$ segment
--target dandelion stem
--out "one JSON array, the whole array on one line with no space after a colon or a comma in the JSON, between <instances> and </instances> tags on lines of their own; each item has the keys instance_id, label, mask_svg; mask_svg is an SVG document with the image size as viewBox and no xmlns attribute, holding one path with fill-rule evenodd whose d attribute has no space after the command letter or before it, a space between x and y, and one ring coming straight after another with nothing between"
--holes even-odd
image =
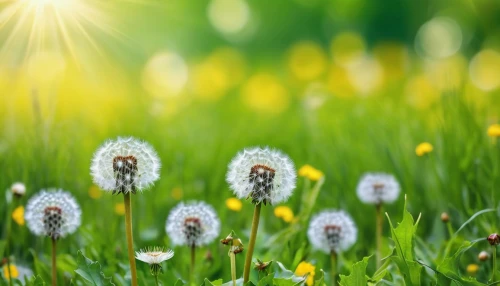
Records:
<instances>
[{"instance_id":1,"label":"dandelion stem","mask_svg":"<svg viewBox=\"0 0 500 286\"><path fill-rule=\"evenodd\" d=\"M156 286L159 286L158 277L158 275L155 275L155 282Z\"/></svg>"},{"instance_id":2,"label":"dandelion stem","mask_svg":"<svg viewBox=\"0 0 500 286\"><path fill-rule=\"evenodd\" d=\"M496 280L496 254L497 248L496 250L496 245L493 245L492 248L492 277L491 282L495 282Z\"/></svg>"},{"instance_id":3,"label":"dandelion stem","mask_svg":"<svg viewBox=\"0 0 500 286\"><path fill-rule=\"evenodd\" d=\"M137 286L137 279L135 259L133 243L132 221L131 200L130 196L130 192L124 193L125 216L125 225L127 241L128 253L131 275L131 280L132 286Z\"/></svg>"},{"instance_id":4,"label":"dandelion stem","mask_svg":"<svg viewBox=\"0 0 500 286\"><path fill-rule=\"evenodd\" d=\"M191 256L190 273L190 284L193 285L194 285L194 279L195 261L196 247L194 243L191 246Z\"/></svg>"},{"instance_id":5,"label":"dandelion stem","mask_svg":"<svg viewBox=\"0 0 500 286\"><path fill-rule=\"evenodd\" d=\"M382 236L382 228L383 224L382 215L382 205L383 204L379 203L376 206L376 269L380 268L381 264L381 248L382 242L381 244Z\"/></svg>"},{"instance_id":6,"label":"dandelion stem","mask_svg":"<svg viewBox=\"0 0 500 286\"><path fill-rule=\"evenodd\" d=\"M252 264L252 257L257 234L260 217L260 212L262 203L259 203L255 205L251 231L249 243L248 248L246 255L244 270L244 284L248 282L249 281L251 262Z\"/></svg>"},{"instance_id":7,"label":"dandelion stem","mask_svg":"<svg viewBox=\"0 0 500 286\"><path fill-rule=\"evenodd\" d=\"M232 251L229 252L231 267L231 277L233 282L233 286L236 286L236 268L235 253Z\"/></svg>"},{"instance_id":8,"label":"dandelion stem","mask_svg":"<svg viewBox=\"0 0 500 286\"><path fill-rule=\"evenodd\" d=\"M56 259L56 244L57 240L53 238L52 239L52 286L57 286L57 276Z\"/></svg>"},{"instance_id":9,"label":"dandelion stem","mask_svg":"<svg viewBox=\"0 0 500 286\"><path fill-rule=\"evenodd\" d=\"M337 255L335 251L333 249L331 252L331 275L332 285L336 285L337 265Z\"/></svg>"}]
</instances>

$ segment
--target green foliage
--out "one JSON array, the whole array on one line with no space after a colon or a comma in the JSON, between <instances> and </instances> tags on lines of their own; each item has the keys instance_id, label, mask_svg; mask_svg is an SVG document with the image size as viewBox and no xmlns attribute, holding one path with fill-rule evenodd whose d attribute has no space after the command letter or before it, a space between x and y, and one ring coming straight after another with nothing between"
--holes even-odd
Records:
<instances>
[{"instance_id":1,"label":"green foliage","mask_svg":"<svg viewBox=\"0 0 500 286\"><path fill-rule=\"evenodd\" d=\"M372 257L370 256L371 257L366 257L362 260L356 263L352 266L352 270L350 274L351 275L346 276L344 275L340 275L340 285L343 286L356 286L367 285L368 279L367 275L366 274L366 269L368 264L368 260Z\"/></svg>"},{"instance_id":2,"label":"green foliage","mask_svg":"<svg viewBox=\"0 0 500 286\"><path fill-rule=\"evenodd\" d=\"M111 278L106 278L101 270L101 266L98 261L93 261L83 255L82 251L77 251L77 257L78 269L74 270L78 274L90 285L104 286L107 285L116 285L111 282Z\"/></svg>"}]
</instances>

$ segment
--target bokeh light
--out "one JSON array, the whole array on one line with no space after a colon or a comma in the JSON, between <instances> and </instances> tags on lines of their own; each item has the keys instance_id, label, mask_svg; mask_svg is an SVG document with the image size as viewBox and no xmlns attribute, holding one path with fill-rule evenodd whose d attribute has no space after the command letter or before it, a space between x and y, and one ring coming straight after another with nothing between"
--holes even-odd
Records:
<instances>
[{"instance_id":1,"label":"bokeh light","mask_svg":"<svg viewBox=\"0 0 500 286\"><path fill-rule=\"evenodd\" d=\"M289 95L288 92L278 78L271 74L262 72L263 73L258 73L250 77L244 85L242 89L242 99L246 106L255 111L270 114L277 114L281 113L287 109L290 103Z\"/></svg>"},{"instance_id":2,"label":"bokeh light","mask_svg":"<svg viewBox=\"0 0 500 286\"><path fill-rule=\"evenodd\" d=\"M453 55L459 51L462 44L463 38L461 29L457 22L450 18L446 17L435 17L421 26L417 33L415 40L415 49L420 56L424 58L444 58Z\"/></svg>"},{"instance_id":3,"label":"bokeh light","mask_svg":"<svg viewBox=\"0 0 500 286\"><path fill-rule=\"evenodd\" d=\"M288 66L291 72L297 79L306 81L315 79L324 73L327 67L328 61L327 55L321 46L313 42L307 41L296 43L290 50L289 53Z\"/></svg>"},{"instance_id":4,"label":"bokeh light","mask_svg":"<svg viewBox=\"0 0 500 286\"><path fill-rule=\"evenodd\" d=\"M364 39L358 34L354 32L344 32L339 34L332 40L331 45L331 51L333 58L334 62L340 66L347 67L355 65L361 61L365 55L366 45Z\"/></svg>"},{"instance_id":5,"label":"bokeh light","mask_svg":"<svg viewBox=\"0 0 500 286\"><path fill-rule=\"evenodd\" d=\"M248 23L250 19L251 14L250 9L246 1L242 0L211 0L208 6L207 11L208 17L213 27L218 31L223 34L235 34L241 32L245 28Z\"/></svg>"},{"instance_id":6,"label":"bokeh light","mask_svg":"<svg viewBox=\"0 0 500 286\"><path fill-rule=\"evenodd\" d=\"M481 51L474 56L471 61L469 67L469 72L471 80L474 84L476 86L482 90L486 91L490 91L496 89L500 86L500 54L496 51L490 49L486 49Z\"/></svg>"},{"instance_id":7,"label":"bokeh light","mask_svg":"<svg viewBox=\"0 0 500 286\"><path fill-rule=\"evenodd\" d=\"M152 56L147 63L143 71L142 80L143 87L154 96L158 97L173 96L178 95L183 89L188 79L188 68L183 58L176 53L168 52L161 52Z\"/></svg>"}]
</instances>

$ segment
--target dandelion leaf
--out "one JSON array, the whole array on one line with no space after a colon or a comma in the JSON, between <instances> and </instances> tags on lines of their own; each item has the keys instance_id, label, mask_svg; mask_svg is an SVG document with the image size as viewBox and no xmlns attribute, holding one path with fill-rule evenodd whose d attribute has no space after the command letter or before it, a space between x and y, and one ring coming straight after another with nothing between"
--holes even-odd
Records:
<instances>
[{"instance_id":1,"label":"dandelion leaf","mask_svg":"<svg viewBox=\"0 0 500 286\"><path fill-rule=\"evenodd\" d=\"M86 281L88 285L95 285L99 286L116 285L111 282L111 278L106 278L101 270L101 266L100 266L99 262L90 260L89 258L85 257L81 251L77 251L77 260L78 268L74 271L78 274Z\"/></svg>"},{"instance_id":2,"label":"dandelion leaf","mask_svg":"<svg viewBox=\"0 0 500 286\"><path fill-rule=\"evenodd\" d=\"M324 272L321 268L320 271L320 273L316 280L315 281L314 285L318 286L322 286L326 285L324 281Z\"/></svg>"},{"instance_id":3,"label":"dandelion leaf","mask_svg":"<svg viewBox=\"0 0 500 286\"><path fill-rule=\"evenodd\" d=\"M271 285L273 284L274 274L275 273L270 273L270 274L264 277L258 282L257 286L264 286Z\"/></svg>"},{"instance_id":4,"label":"dandelion leaf","mask_svg":"<svg viewBox=\"0 0 500 286\"><path fill-rule=\"evenodd\" d=\"M46 284L43 279L39 276L33 276L33 277L29 279L28 283L25 285L36 286L45 286Z\"/></svg>"},{"instance_id":5,"label":"dandelion leaf","mask_svg":"<svg viewBox=\"0 0 500 286\"><path fill-rule=\"evenodd\" d=\"M366 274L366 270L370 257L364 257L361 261L357 262L353 265L351 273L349 276L341 275L340 276L340 285L343 286L356 286L367 285L367 281L368 281Z\"/></svg>"},{"instance_id":6,"label":"dandelion leaf","mask_svg":"<svg viewBox=\"0 0 500 286\"><path fill-rule=\"evenodd\" d=\"M174 286L182 286L186 284L181 280L183 279L178 279L174 284Z\"/></svg>"},{"instance_id":7,"label":"dandelion leaf","mask_svg":"<svg viewBox=\"0 0 500 286\"><path fill-rule=\"evenodd\" d=\"M205 282L204 286L210 286L221 285L223 284L223 280L221 279L216 280L212 281L209 281L206 277L204 281Z\"/></svg>"}]
</instances>

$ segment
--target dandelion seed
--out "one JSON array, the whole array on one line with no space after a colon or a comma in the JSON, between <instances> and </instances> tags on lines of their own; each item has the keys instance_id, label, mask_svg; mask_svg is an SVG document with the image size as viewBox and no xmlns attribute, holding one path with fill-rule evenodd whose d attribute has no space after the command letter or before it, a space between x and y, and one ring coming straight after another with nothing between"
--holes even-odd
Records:
<instances>
[{"instance_id":1,"label":"dandelion seed","mask_svg":"<svg viewBox=\"0 0 500 286\"><path fill-rule=\"evenodd\" d=\"M25 218L27 225L31 232L37 235L45 235L50 237L54 240L56 240L74 232L81 225L81 211L79 205L71 194L62 190L49 189L47 190L43 190L31 198L28 202L26 207Z\"/></svg>"},{"instance_id":2,"label":"dandelion seed","mask_svg":"<svg viewBox=\"0 0 500 286\"><path fill-rule=\"evenodd\" d=\"M91 172L94 181L101 189L115 193L136 193L137 190L141 191L150 187L159 178L160 162L155 150L147 143L131 137L123 138L118 136L117 140L105 142L96 152L92 160L91 168Z\"/></svg>"},{"instance_id":3,"label":"dandelion seed","mask_svg":"<svg viewBox=\"0 0 500 286\"><path fill-rule=\"evenodd\" d=\"M239 199L250 198L254 204L266 203L277 204L286 201L291 195L295 187L296 175L294 166L290 158L279 151L266 148L262 149L257 147L244 150L234 157L230 164L226 179L234 193Z\"/></svg>"},{"instance_id":4,"label":"dandelion seed","mask_svg":"<svg viewBox=\"0 0 500 286\"><path fill-rule=\"evenodd\" d=\"M166 224L166 231L174 245L200 246L208 244L218 237L220 232L220 221L214 209L209 205L203 202L192 202L185 204L181 202L169 214Z\"/></svg>"},{"instance_id":5,"label":"dandelion seed","mask_svg":"<svg viewBox=\"0 0 500 286\"><path fill-rule=\"evenodd\" d=\"M400 192L400 187L398 182L393 175L382 173L367 173L362 176L359 182L357 188L357 194L360 200L365 203L369 204L373 204L377 205L383 203L391 203L395 201L398 197Z\"/></svg>"},{"instance_id":6,"label":"dandelion seed","mask_svg":"<svg viewBox=\"0 0 500 286\"><path fill-rule=\"evenodd\" d=\"M149 248L143 249L136 253L136 259L144 262L150 265L150 270L152 275L156 277L162 272L162 268L160 264L164 261L171 259L174 255L174 252L171 250L166 250L162 247L153 247Z\"/></svg>"},{"instance_id":7,"label":"dandelion seed","mask_svg":"<svg viewBox=\"0 0 500 286\"><path fill-rule=\"evenodd\" d=\"M19 182L15 182L11 187L11 191L13 195L19 198L20 198L24 196L26 192L26 188L24 184Z\"/></svg>"},{"instance_id":8,"label":"dandelion seed","mask_svg":"<svg viewBox=\"0 0 500 286\"><path fill-rule=\"evenodd\" d=\"M355 224L351 217L346 212L342 211L328 210L319 213L312 218L307 233L309 240L314 248L329 254L333 251L337 253L349 249L355 242L357 238L357 229Z\"/></svg>"}]
</instances>

